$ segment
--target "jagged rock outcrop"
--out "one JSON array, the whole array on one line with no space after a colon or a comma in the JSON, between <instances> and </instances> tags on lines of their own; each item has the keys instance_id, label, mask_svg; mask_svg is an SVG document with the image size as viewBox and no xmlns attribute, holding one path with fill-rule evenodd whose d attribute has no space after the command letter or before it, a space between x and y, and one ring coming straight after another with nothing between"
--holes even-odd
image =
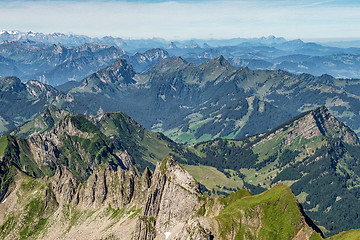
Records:
<instances>
[{"instance_id":1,"label":"jagged rock outcrop","mask_svg":"<svg viewBox=\"0 0 360 240\"><path fill-rule=\"evenodd\" d=\"M193 177L186 171L170 156L160 164L158 164L156 169L152 178L152 184L146 198L146 202L139 219L137 225L134 235L134 239L163 239L165 235L167 239L175 239L170 235L179 235L188 228L192 228L192 224L188 221L201 205L200 196L201 196L199 186ZM205 238L196 238L199 239L207 239Z\"/></svg>"},{"instance_id":2,"label":"jagged rock outcrop","mask_svg":"<svg viewBox=\"0 0 360 240\"><path fill-rule=\"evenodd\" d=\"M120 151L114 154L121 160L121 166L123 169L130 170L130 169L138 174L137 168L134 168L135 162L134 160L129 153L125 150L126 151Z\"/></svg>"},{"instance_id":3,"label":"jagged rock outcrop","mask_svg":"<svg viewBox=\"0 0 360 240\"><path fill-rule=\"evenodd\" d=\"M114 171L108 166L104 165L99 165L92 175L89 178L79 189L76 196L75 204L83 208L90 208L88 207L97 208L111 204L112 207L123 208L127 205L131 203L135 198L135 192L139 187L139 181L138 177L134 172L120 169L120 168Z\"/></svg>"},{"instance_id":4,"label":"jagged rock outcrop","mask_svg":"<svg viewBox=\"0 0 360 240\"><path fill-rule=\"evenodd\" d=\"M57 200L59 202L63 204L69 204L73 199L77 191L80 184L80 182L67 168L63 166L59 166L56 171L51 181L51 188L54 193Z\"/></svg>"},{"instance_id":5,"label":"jagged rock outcrop","mask_svg":"<svg viewBox=\"0 0 360 240\"><path fill-rule=\"evenodd\" d=\"M186 240L199 239L236 239L241 236L257 239L267 236L284 236L282 239L307 240L314 236L321 238L306 222L291 190L283 185L268 191L261 195L253 196L245 190L234 193L227 198L217 199L205 198L201 193L197 181L170 156L158 164L154 172L147 168L141 176L131 170L113 169L107 165L99 165L89 178L82 183L65 167L58 167L53 177L37 178L30 178L19 171L12 191L0 205L0 224L2 231L0 235L3 239L11 239L19 236L30 237L34 236L38 239L168 239ZM274 216L278 216L277 222L272 223ZM31 215L32 223L27 222ZM13 221L19 219L17 223Z\"/></svg>"}]
</instances>

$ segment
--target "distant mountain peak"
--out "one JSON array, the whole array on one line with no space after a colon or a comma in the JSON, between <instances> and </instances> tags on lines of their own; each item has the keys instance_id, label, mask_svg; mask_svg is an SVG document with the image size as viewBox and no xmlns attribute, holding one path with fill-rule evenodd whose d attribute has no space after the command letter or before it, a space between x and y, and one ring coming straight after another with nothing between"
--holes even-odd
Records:
<instances>
[{"instance_id":1,"label":"distant mountain peak","mask_svg":"<svg viewBox=\"0 0 360 240\"><path fill-rule=\"evenodd\" d=\"M177 45L173 42L172 42L168 45L167 49L178 49Z\"/></svg>"},{"instance_id":2,"label":"distant mountain peak","mask_svg":"<svg viewBox=\"0 0 360 240\"><path fill-rule=\"evenodd\" d=\"M159 62L151 69L148 70L151 71L153 70L161 72L175 71L186 68L186 67L191 66L196 66L195 64L187 62L183 58L179 57L173 57Z\"/></svg>"},{"instance_id":3,"label":"distant mountain peak","mask_svg":"<svg viewBox=\"0 0 360 240\"><path fill-rule=\"evenodd\" d=\"M100 92L109 87L112 88L124 84L126 85L136 83L133 79L136 73L133 67L127 63L126 59L119 59L109 66L105 68L100 70L96 73L95 73L84 79L79 87L74 89L75 92L78 88L83 90L87 88L87 91L96 92Z\"/></svg>"},{"instance_id":4,"label":"distant mountain peak","mask_svg":"<svg viewBox=\"0 0 360 240\"><path fill-rule=\"evenodd\" d=\"M122 59L120 59L111 64L110 66L99 71L96 74L101 80L102 81L106 83L117 83L115 82L128 84L131 83L136 83L132 79L135 75L135 71L132 66L127 64L126 60Z\"/></svg>"},{"instance_id":5,"label":"distant mountain peak","mask_svg":"<svg viewBox=\"0 0 360 240\"><path fill-rule=\"evenodd\" d=\"M23 85L21 81L19 78L12 76L8 77L4 77L0 78L0 89L2 92L9 91L11 92L16 91L20 88L24 88L24 83Z\"/></svg>"},{"instance_id":6,"label":"distant mountain peak","mask_svg":"<svg viewBox=\"0 0 360 240\"><path fill-rule=\"evenodd\" d=\"M299 138L310 139L321 136L332 139L339 139L344 142L351 145L359 145L360 143L356 133L344 124L336 119L330 112L328 108L324 106L321 106L313 110L303 113L274 129L270 133L266 139L273 138L277 133L285 131L290 131L287 135L282 136L282 140L281 145L289 145L298 140Z\"/></svg>"},{"instance_id":7,"label":"distant mountain peak","mask_svg":"<svg viewBox=\"0 0 360 240\"><path fill-rule=\"evenodd\" d=\"M204 63L199 66L201 68L206 68L208 67L213 68L214 66L217 67L223 67L227 68L231 66L231 65L227 59L225 59L223 55L220 55L220 56Z\"/></svg>"},{"instance_id":8,"label":"distant mountain peak","mask_svg":"<svg viewBox=\"0 0 360 240\"><path fill-rule=\"evenodd\" d=\"M200 48L199 44L198 44L194 41L192 39L192 41L184 47L187 49L189 49Z\"/></svg>"},{"instance_id":9,"label":"distant mountain peak","mask_svg":"<svg viewBox=\"0 0 360 240\"><path fill-rule=\"evenodd\" d=\"M137 53L131 58L130 59L134 61L134 59L137 63L152 62L162 59L166 59L169 58L169 53L165 50L161 48L153 48L155 49L150 49L146 51L143 53Z\"/></svg>"},{"instance_id":10,"label":"distant mountain peak","mask_svg":"<svg viewBox=\"0 0 360 240\"><path fill-rule=\"evenodd\" d=\"M146 51L145 51L143 55L147 57L148 59L152 60L156 58L159 58L160 57L164 59L169 57L169 53L165 50L161 48L152 48L154 49L150 49Z\"/></svg>"}]
</instances>

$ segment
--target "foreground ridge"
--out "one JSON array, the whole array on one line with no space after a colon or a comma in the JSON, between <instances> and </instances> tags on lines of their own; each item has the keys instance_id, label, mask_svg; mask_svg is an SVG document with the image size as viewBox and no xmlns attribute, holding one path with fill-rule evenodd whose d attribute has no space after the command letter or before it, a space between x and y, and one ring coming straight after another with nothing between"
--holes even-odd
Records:
<instances>
[{"instance_id":1,"label":"foreground ridge","mask_svg":"<svg viewBox=\"0 0 360 240\"><path fill-rule=\"evenodd\" d=\"M77 115L51 106L38 117L15 130L12 136L4 136L0 138L1 180L0 202L7 203L10 195L18 183L19 172L44 186L38 192L48 188L54 193L43 193L43 200L56 198L55 208L65 204L83 210L97 211L104 208L138 212L132 223L134 238L156 238L170 232L180 236L183 228L198 229L197 224L204 229L196 233L199 236L221 236L226 239L231 237L219 229L228 229L229 217L221 214L228 204L228 200L211 200L210 196L227 195L242 188L256 194L273 189L280 184L286 188L290 187L306 213L323 231L326 236L331 236L342 231L357 227L357 170L360 144L356 135L352 130L332 116L327 108L323 107L301 114L276 128L261 134L238 140L217 139L192 146L177 144L161 134L149 131L123 113L117 112L87 116ZM243 215L236 215L235 209L242 209L241 205L234 207L230 217L239 219L234 223L234 234L242 229L243 224L237 229L235 225ZM185 198L183 206L185 215L169 205L176 204L176 209L181 197ZM317 228L304 217L305 221L313 229ZM196 225L186 226L182 224L190 221ZM286 237L298 231L293 229ZM23 205L15 209L27 209ZM251 234L259 237L259 231ZM44 184L54 178L53 183ZM343 206L354 206L345 210ZM283 222L287 227L293 224ZM265 225L262 221L258 229ZM168 159L160 164L163 158ZM219 223L224 227L218 228ZM25 198L22 203L28 202ZM86 220L82 219L79 224Z\"/></svg>"},{"instance_id":2,"label":"foreground ridge","mask_svg":"<svg viewBox=\"0 0 360 240\"><path fill-rule=\"evenodd\" d=\"M170 156L157 165L154 172L147 168L141 176L132 170L113 169L106 165L99 165L91 176L83 184L65 167L58 167L53 177L37 178L30 177L15 168L13 170L14 181L0 206L1 239L25 238L48 239L131 239L236 239L242 236L251 236L256 239L260 238L264 239L309 239L314 236L321 240L320 235L307 223L295 198L290 189L282 184L260 195L252 195L245 190L240 190L225 198L209 198L202 196L198 182ZM278 220L273 219L273 214L277 214Z\"/></svg>"}]
</instances>

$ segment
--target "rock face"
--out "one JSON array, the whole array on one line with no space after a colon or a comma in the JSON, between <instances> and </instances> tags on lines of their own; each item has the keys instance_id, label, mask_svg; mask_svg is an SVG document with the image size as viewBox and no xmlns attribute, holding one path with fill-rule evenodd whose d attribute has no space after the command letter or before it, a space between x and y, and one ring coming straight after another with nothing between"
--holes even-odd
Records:
<instances>
[{"instance_id":1,"label":"rock face","mask_svg":"<svg viewBox=\"0 0 360 240\"><path fill-rule=\"evenodd\" d=\"M152 178L152 184L146 197L145 204L140 217L137 223L136 230L134 234L134 239L161 239L165 236L171 237L168 239L175 239L172 237L181 234L186 228L186 224L193 225L187 222L187 220L191 219L196 211L200 208L201 201L198 199L201 197L199 186L193 177L180 166L172 157L169 157L158 165ZM203 236L200 238L195 239L207 239Z\"/></svg>"},{"instance_id":2,"label":"rock face","mask_svg":"<svg viewBox=\"0 0 360 240\"><path fill-rule=\"evenodd\" d=\"M167 51L164 50L160 48L155 48L157 49L150 49L143 53L136 53L134 56L128 57L127 61L135 68L137 72L141 72L153 66L158 62L162 60L168 59L170 57Z\"/></svg>"},{"instance_id":3,"label":"rock face","mask_svg":"<svg viewBox=\"0 0 360 240\"><path fill-rule=\"evenodd\" d=\"M339 137L341 141L342 141L351 145L359 145L359 140L355 132L354 132L348 127L334 117L325 106L323 106L299 116L304 116L300 120L296 120L292 121L288 124L284 124L266 138L265 138L260 142L265 142L272 138L275 135L284 130L284 128L288 128L293 129L287 135L282 138L281 145L289 145L293 143L296 138L301 137L309 140L310 139L320 136L331 138L335 138Z\"/></svg>"},{"instance_id":4,"label":"rock face","mask_svg":"<svg viewBox=\"0 0 360 240\"><path fill-rule=\"evenodd\" d=\"M132 202L135 198L135 189L139 189L139 181L138 177L134 172L130 171L126 171L121 169L117 169L117 171L113 171L109 166L100 165L84 184L84 187L79 189L76 195L75 200L75 204L85 209L90 207L95 208L99 208L102 206L109 204L114 207L119 208L123 208Z\"/></svg>"},{"instance_id":5,"label":"rock face","mask_svg":"<svg viewBox=\"0 0 360 240\"><path fill-rule=\"evenodd\" d=\"M0 205L0 226L2 230L0 234L2 239L11 239L20 237L35 237L39 239L167 239L232 239L242 235L245 229L246 236L253 235L256 239L263 230L262 226L267 224L267 211L280 202L279 208L284 202L285 216L285 222L290 216L294 231L287 235L279 228L272 228L272 236L287 236L281 239L308 239L316 235L321 239L310 226L306 224L296 201L289 188L282 187L268 193L269 198L265 197L238 194L221 200L202 197L198 184L191 175L170 156L157 165L154 174L147 168L141 176L131 170L113 169L106 165L99 165L90 177L82 183L65 167L58 167L52 178L33 179L18 171L14 186ZM227 234L222 235L222 227L224 223L224 216L228 216L228 209L237 205L238 201L244 201L245 205L239 204L241 228L236 225L230 233L231 237ZM234 221L238 216L234 210ZM247 196L249 200L241 197ZM31 222L26 221L31 218ZM281 195L282 190L285 194Z\"/></svg>"},{"instance_id":6,"label":"rock face","mask_svg":"<svg viewBox=\"0 0 360 240\"><path fill-rule=\"evenodd\" d=\"M52 190L55 194L56 199L61 203L64 204L69 204L73 199L79 186L80 182L66 167L59 167L56 171L54 177L53 175L52 184Z\"/></svg>"},{"instance_id":7,"label":"rock face","mask_svg":"<svg viewBox=\"0 0 360 240\"><path fill-rule=\"evenodd\" d=\"M106 83L115 83L117 82L127 84L134 83L136 82L132 80L133 76L134 78L135 72L132 66L127 64L126 60L121 59L116 61L113 64L108 67L101 70L96 73L100 80Z\"/></svg>"}]
</instances>

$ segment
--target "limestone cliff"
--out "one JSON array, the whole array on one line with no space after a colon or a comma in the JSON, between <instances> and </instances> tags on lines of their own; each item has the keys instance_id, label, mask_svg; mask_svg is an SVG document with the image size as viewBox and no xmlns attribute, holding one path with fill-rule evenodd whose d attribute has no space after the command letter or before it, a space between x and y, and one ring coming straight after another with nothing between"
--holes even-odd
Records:
<instances>
[{"instance_id":1,"label":"limestone cliff","mask_svg":"<svg viewBox=\"0 0 360 240\"><path fill-rule=\"evenodd\" d=\"M133 171L119 168L113 169L107 165L99 165L88 179L82 183L65 167L58 167L53 177L35 178L30 177L20 171L16 171L13 184L5 198L0 204L0 238L5 239L23 238L50 239L186 239L274 239L280 237L284 239L309 239L313 237L321 238L306 221L298 204L290 189L285 186L279 186L260 195L253 196L244 189L225 198L212 199L202 196L198 184L192 176L170 156L158 164L154 172L147 168L141 175Z\"/></svg>"},{"instance_id":2,"label":"limestone cliff","mask_svg":"<svg viewBox=\"0 0 360 240\"><path fill-rule=\"evenodd\" d=\"M207 235L202 227L197 223L195 214L201 205L201 195L199 186L195 179L176 162L172 157L169 157L162 162L158 164L152 178L152 184L149 189L144 205L143 209L139 218L134 235L134 239L177 239L177 236L183 236L187 229L191 229L194 225L199 227L193 229L196 231L191 233L194 239L207 239ZM185 237L180 239L186 239Z\"/></svg>"},{"instance_id":3,"label":"limestone cliff","mask_svg":"<svg viewBox=\"0 0 360 240\"><path fill-rule=\"evenodd\" d=\"M287 135L283 136L280 145L291 145L294 141L300 137L308 140L320 136L331 138L340 138L342 141L351 145L359 145L359 140L356 133L339 121L332 115L326 107L322 106L312 111L304 113L291 120L272 131L269 135L264 138L259 142L257 144L265 142L271 139L279 133L283 132L285 130L290 129Z\"/></svg>"}]
</instances>

